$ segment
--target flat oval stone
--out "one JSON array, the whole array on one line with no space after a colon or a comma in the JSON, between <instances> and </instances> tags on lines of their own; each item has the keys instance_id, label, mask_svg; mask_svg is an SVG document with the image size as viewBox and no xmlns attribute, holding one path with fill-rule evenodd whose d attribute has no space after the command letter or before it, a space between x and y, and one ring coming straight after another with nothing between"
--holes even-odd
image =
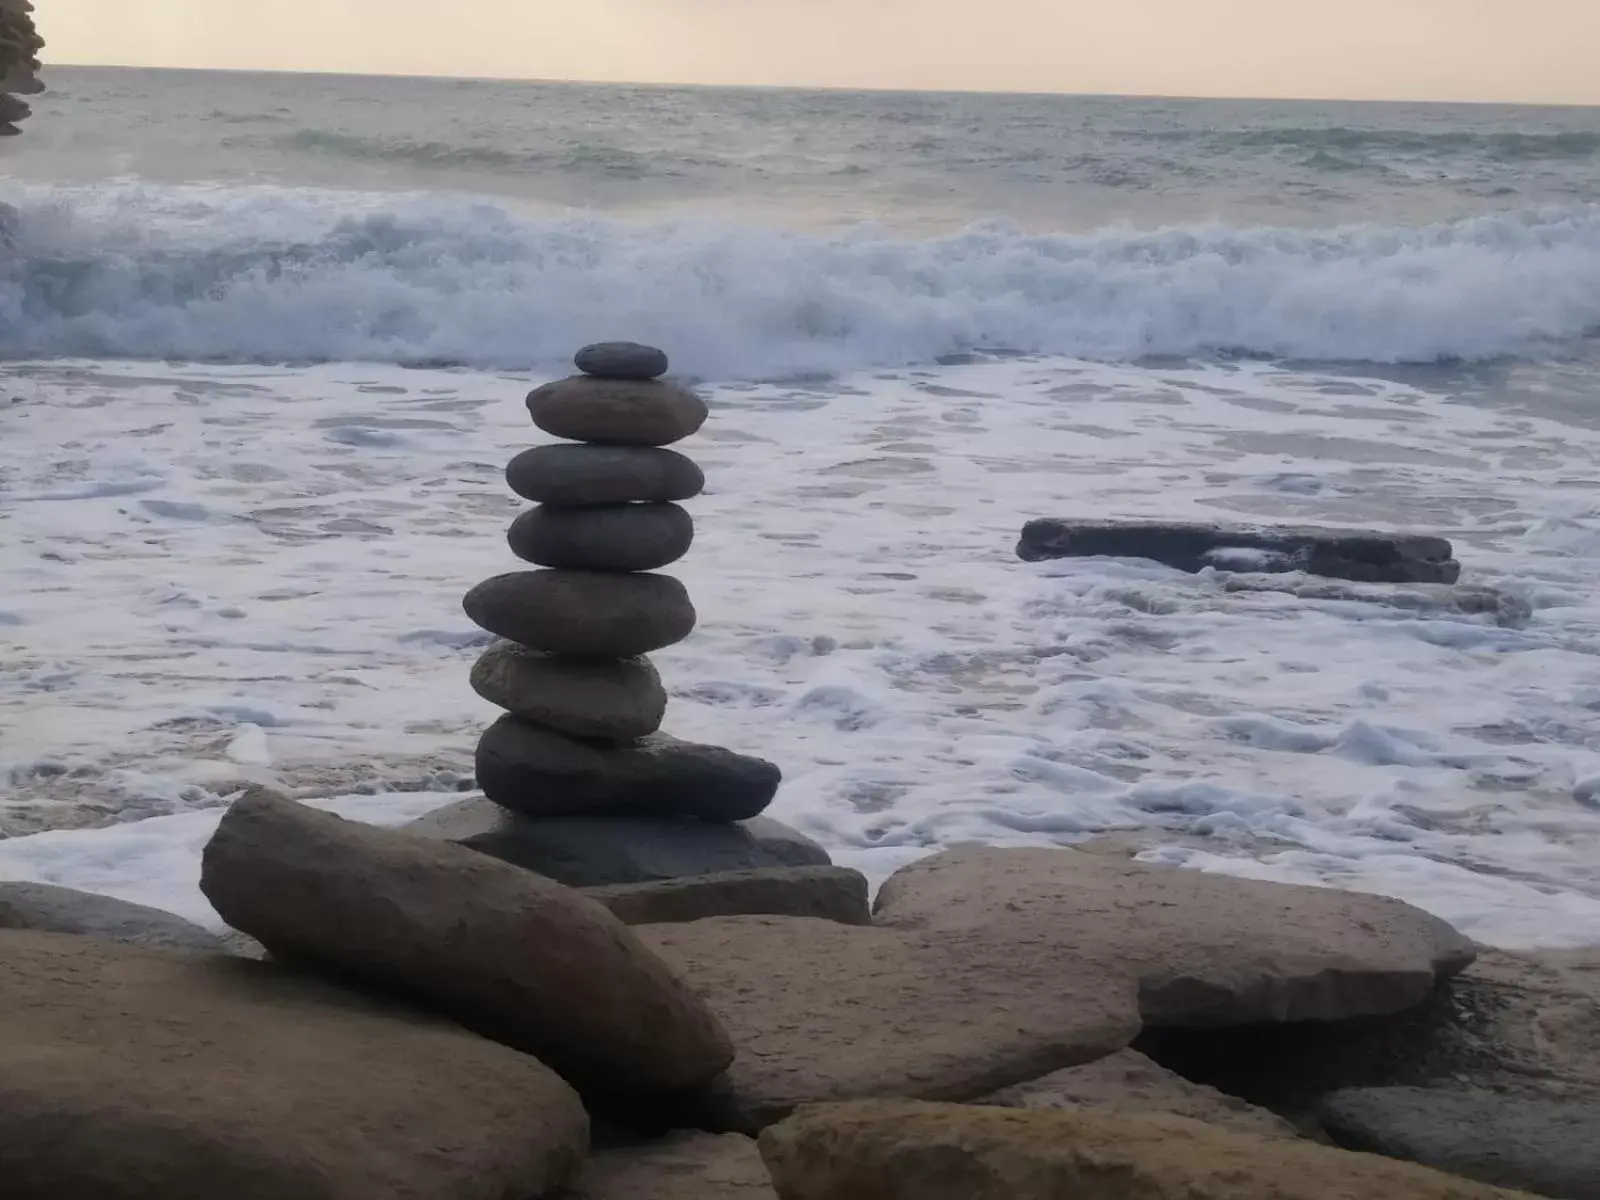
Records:
<instances>
[{"instance_id":1,"label":"flat oval stone","mask_svg":"<svg viewBox=\"0 0 1600 1200\"><path fill-rule=\"evenodd\" d=\"M684 586L674 577L656 574L617 574L570 570L539 570L503 574L482 582L467 593L462 604L467 616L483 629L529 648L580 657L625 658L647 653L684 640L694 628L697 616Z\"/></svg>"},{"instance_id":2,"label":"flat oval stone","mask_svg":"<svg viewBox=\"0 0 1600 1200\"><path fill-rule=\"evenodd\" d=\"M539 506L520 514L508 529L508 541L513 553L523 560L546 567L619 572L649 571L681 559L693 543L694 529L690 514L674 503L624 504L575 508Z\"/></svg>"},{"instance_id":3,"label":"flat oval stone","mask_svg":"<svg viewBox=\"0 0 1600 1200\"><path fill-rule=\"evenodd\" d=\"M591 376L610 379L644 381L654 379L666 373L669 364L667 355L661 349L631 342L621 341L592 344L580 350L574 360L579 371Z\"/></svg>"},{"instance_id":4,"label":"flat oval stone","mask_svg":"<svg viewBox=\"0 0 1600 1200\"><path fill-rule=\"evenodd\" d=\"M469 682L480 697L526 720L575 737L627 741L655 732L660 726L667 704L667 695L655 666L643 657L612 659L572 658L534 650L503 641L487 650L473 667Z\"/></svg>"},{"instance_id":5,"label":"flat oval stone","mask_svg":"<svg viewBox=\"0 0 1600 1200\"><path fill-rule=\"evenodd\" d=\"M664 502L684 500L699 495L706 484L703 472L690 458L669 449L635 446L553 444L532 448L516 455L506 467L506 479L513 492L528 500L552 505L575 506L632 502Z\"/></svg>"},{"instance_id":6,"label":"flat oval stone","mask_svg":"<svg viewBox=\"0 0 1600 1200\"><path fill-rule=\"evenodd\" d=\"M706 403L691 391L662 381L631 381L602 379L579 375L549 383L529 393L526 403L535 426L553 436L576 441L618 445L663 446L697 433L709 415Z\"/></svg>"}]
</instances>

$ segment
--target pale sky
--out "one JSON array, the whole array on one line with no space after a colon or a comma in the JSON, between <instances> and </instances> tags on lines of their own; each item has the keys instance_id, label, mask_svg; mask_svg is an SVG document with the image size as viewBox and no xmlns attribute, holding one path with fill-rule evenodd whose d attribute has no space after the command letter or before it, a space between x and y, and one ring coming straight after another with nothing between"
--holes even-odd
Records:
<instances>
[{"instance_id":1,"label":"pale sky","mask_svg":"<svg viewBox=\"0 0 1600 1200\"><path fill-rule=\"evenodd\" d=\"M271 0L37 0L46 62L532 78L926 89L969 89L1216 96L1428 99L1600 104L1600 0Z\"/></svg>"}]
</instances>

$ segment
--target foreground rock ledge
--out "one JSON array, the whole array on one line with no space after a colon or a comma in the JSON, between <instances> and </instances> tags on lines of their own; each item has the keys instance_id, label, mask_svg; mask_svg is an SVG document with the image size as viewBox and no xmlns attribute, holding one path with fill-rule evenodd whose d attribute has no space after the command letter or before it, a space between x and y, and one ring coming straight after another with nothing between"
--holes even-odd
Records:
<instances>
[{"instance_id":1,"label":"foreground rock ledge","mask_svg":"<svg viewBox=\"0 0 1600 1200\"><path fill-rule=\"evenodd\" d=\"M458 1200L477 1197L545 1195L577 1170L589 1143L587 1117L573 1090L536 1060L473 1035L453 1023L394 1007L269 964L137 947L72 935L4 931L0 943L0 1195L12 1200Z\"/></svg>"},{"instance_id":2,"label":"foreground rock ledge","mask_svg":"<svg viewBox=\"0 0 1600 1200\"><path fill-rule=\"evenodd\" d=\"M886 1101L869 1101L809 1108L761 1135L760 1150L782 1200L1184 1200L1530 1200L1528 1195L1466 1181L1415 1165L1337 1150L1304 1141L1261 1139L1174 1116L1093 1111L1027 1111Z\"/></svg>"},{"instance_id":3,"label":"foreground rock ledge","mask_svg":"<svg viewBox=\"0 0 1600 1200\"><path fill-rule=\"evenodd\" d=\"M1180 522L1037 519L1026 523L1016 553L1026 561L1098 556L1149 559L1193 574L1207 567L1264 573L1302 571L1313 575L1375 583L1456 583L1461 572L1450 542L1436 537L1308 527L1262 527Z\"/></svg>"},{"instance_id":4,"label":"foreground rock ledge","mask_svg":"<svg viewBox=\"0 0 1600 1200\"><path fill-rule=\"evenodd\" d=\"M914 862L885 881L875 905L878 924L921 932L1001 937L1016 944L1075 953L1087 961L1123 961L1139 975L1142 1018L1148 1025L1217 1026L1270 1022L1329 1021L1402 1011L1423 1003L1439 981L1463 970L1476 957L1473 944L1443 921L1400 901L1385 897L1213 875L1064 849L1001 849L972 846Z\"/></svg>"}]
</instances>

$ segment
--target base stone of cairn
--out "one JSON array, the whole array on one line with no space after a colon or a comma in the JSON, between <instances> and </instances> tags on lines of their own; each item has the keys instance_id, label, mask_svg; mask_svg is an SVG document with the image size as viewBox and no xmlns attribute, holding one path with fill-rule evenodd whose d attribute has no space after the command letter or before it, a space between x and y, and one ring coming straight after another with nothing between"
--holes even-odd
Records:
<instances>
[{"instance_id":1,"label":"base stone of cairn","mask_svg":"<svg viewBox=\"0 0 1600 1200\"><path fill-rule=\"evenodd\" d=\"M705 477L693 460L664 447L697 433L709 414L702 398L660 377L669 365L662 351L626 342L587 346L575 358L583 373L539 387L526 400L535 427L566 442L518 453L505 472L512 491L537 505L515 519L507 535L511 551L536 569L501 574L470 589L462 604L469 618L500 639L479 658L470 677L475 692L507 712L482 735L476 751L477 779L488 801L523 818L644 817L729 824L760 815L775 797L782 773L770 762L719 747L683 742L660 731L668 696L648 654L687 638L698 618L681 582L656 571L683 557L693 543L693 519L677 502L700 494Z\"/></svg>"}]
</instances>

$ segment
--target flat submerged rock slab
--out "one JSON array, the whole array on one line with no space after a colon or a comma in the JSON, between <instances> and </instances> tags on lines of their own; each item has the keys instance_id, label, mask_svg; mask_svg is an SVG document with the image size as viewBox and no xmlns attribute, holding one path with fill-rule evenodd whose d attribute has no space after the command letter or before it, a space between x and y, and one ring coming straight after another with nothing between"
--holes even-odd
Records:
<instances>
[{"instance_id":1,"label":"flat submerged rock slab","mask_svg":"<svg viewBox=\"0 0 1600 1200\"><path fill-rule=\"evenodd\" d=\"M24 930L93 936L138 945L204 952L221 952L225 947L221 937L172 913L102 895L37 883L0 883L0 929Z\"/></svg>"},{"instance_id":2,"label":"flat submerged rock slab","mask_svg":"<svg viewBox=\"0 0 1600 1200\"><path fill-rule=\"evenodd\" d=\"M1562 1200L1600 1200L1600 1102L1527 1100L1486 1091L1465 1091L1436 1088L1383 1088L1342 1091L1327 1097L1317 1111L1323 1125L1336 1142L1347 1148L1407 1160L1490 1184L1523 1189Z\"/></svg>"},{"instance_id":3,"label":"flat submerged rock slab","mask_svg":"<svg viewBox=\"0 0 1600 1200\"><path fill-rule=\"evenodd\" d=\"M777 821L762 817L732 824L652 817L528 817L507 810L484 798L447 805L408 824L406 830L419 836L450 841L577 888L629 884L763 868L829 866L832 860L822 846Z\"/></svg>"},{"instance_id":4,"label":"flat submerged rock slab","mask_svg":"<svg viewBox=\"0 0 1600 1200\"><path fill-rule=\"evenodd\" d=\"M777 915L816 918L854 925L871 925L869 886L865 876L852 869L827 865L746 870L585 889L585 894L599 902L626 924L684 923L712 917L738 915Z\"/></svg>"},{"instance_id":5,"label":"flat submerged rock slab","mask_svg":"<svg viewBox=\"0 0 1600 1200\"><path fill-rule=\"evenodd\" d=\"M601 1151L590 1159L574 1183L557 1200L778 1200L754 1139L735 1134L684 1133L639 1145Z\"/></svg>"},{"instance_id":6,"label":"flat submerged rock slab","mask_svg":"<svg viewBox=\"0 0 1600 1200\"><path fill-rule=\"evenodd\" d=\"M1302 573L1286 573L1282 575L1260 575L1244 573L1222 579L1222 588L1229 593L1280 593L1311 601L1342 601L1370 604L1427 615L1452 613L1465 616L1485 616L1504 627L1521 627L1532 617L1532 607L1527 600L1495 588L1471 585L1422 583L1389 585L1346 582L1307 577Z\"/></svg>"},{"instance_id":7,"label":"flat submerged rock slab","mask_svg":"<svg viewBox=\"0 0 1600 1200\"><path fill-rule=\"evenodd\" d=\"M469 1033L456 1024L366 997L270 964L136 947L68 935L0 932L0 1193L8 1200L445 1200L544 1195L574 1174L588 1146L588 1121L577 1095L539 1061Z\"/></svg>"},{"instance_id":8,"label":"flat submerged rock slab","mask_svg":"<svg viewBox=\"0 0 1600 1200\"><path fill-rule=\"evenodd\" d=\"M1438 537L1310 527L1273 527L1200 523L1036 519L1025 524L1016 554L1027 562L1079 557L1146 558L1193 574L1207 567L1271 574L1294 571L1361 582L1418 583L1456 583L1461 572L1450 542Z\"/></svg>"},{"instance_id":9,"label":"flat submerged rock slab","mask_svg":"<svg viewBox=\"0 0 1600 1200\"><path fill-rule=\"evenodd\" d=\"M818 1106L762 1133L759 1148L783 1200L1111 1200L1417 1200L1529 1200L1528 1195L1459 1179L1416 1165L1342 1151L1301 1140L1263 1139L1170 1115L1096 1111L1022 1111L980 1107L880 1101Z\"/></svg>"},{"instance_id":10,"label":"flat submerged rock slab","mask_svg":"<svg viewBox=\"0 0 1600 1200\"><path fill-rule=\"evenodd\" d=\"M947 851L904 867L883 884L876 901L875 917L880 925L931 932L985 934L1070 946L1090 961L1119 958L1138 974L1143 1018L1151 1026L1220 1026L1270 1022L1329 1021L1401 1011L1422 1004L1440 981L1468 967L1477 953L1472 943L1443 921L1393 898L1214 875L1062 849L1001 849L978 847Z\"/></svg>"},{"instance_id":11,"label":"flat submerged rock slab","mask_svg":"<svg viewBox=\"0 0 1600 1200\"><path fill-rule=\"evenodd\" d=\"M1135 982L1113 961L1089 962L1074 953L1006 937L947 937L793 917L734 916L677 925L639 926L634 932L688 980L730 1032L738 1049L732 1066L702 1097L698 1123L713 1129L753 1133L806 1103L871 1096L969 1100L1055 1070L1100 1058L1125 1047L1138 1029Z\"/></svg>"}]
</instances>

